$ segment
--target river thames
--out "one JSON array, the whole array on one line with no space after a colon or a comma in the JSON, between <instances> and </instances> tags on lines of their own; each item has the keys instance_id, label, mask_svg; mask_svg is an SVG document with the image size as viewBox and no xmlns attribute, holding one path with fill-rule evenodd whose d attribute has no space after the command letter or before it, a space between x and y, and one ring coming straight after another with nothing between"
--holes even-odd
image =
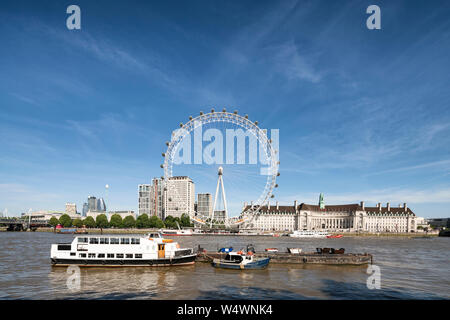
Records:
<instances>
[{"instance_id":1,"label":"river thames","mask_svg":"<svg viewBox=\"0 0 450 320\"><path fill-rule=\"evenodd\" d=\"M270 264L267 269L245 271L216 269L207 263L198 263L188 266L153 268L81 268L80 289L73 291L66 285L69 275L66 267L52 267L50 263L50 247L52 243L71 242L74 235L64 235L42 232L0 232L0 299L450 299L450 238L362 237L346 237L339 239L298 239L286 237L240 236L207 236L173 237L183 247L200 247L215 251L220 247L232 246L236 249L244 248L248 244L253 244L257 252L274 246L283 252L288 247L299 247L306 251L315 251L316 247L346 248L346 252L359 253L371 253L374 259L373 264L381 268L381 289L367 289L366 281L369 276L366 266L292 265Z\"/></svg>"}]
</instances>

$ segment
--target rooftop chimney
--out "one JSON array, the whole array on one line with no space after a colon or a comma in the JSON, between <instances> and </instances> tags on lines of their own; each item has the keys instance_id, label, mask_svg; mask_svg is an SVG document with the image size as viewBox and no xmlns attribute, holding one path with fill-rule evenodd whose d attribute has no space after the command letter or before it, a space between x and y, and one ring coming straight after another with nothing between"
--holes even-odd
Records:
<instances>
[{"instance_id":1,"label":"rooftop chimney","mask_svg":"<svg viewBox=\"0 0 450 320\"><path fill-rule=\"evenodd\" d=\"M250 204L252 209L253 209L253 202L252 200Z\"/></svg>"},{"instance_id":2,"label":"rooftop chimney","mask_svg":"<svg viewBox=\"0 0 450 320\"><path fill-rule=\"evenodd\" d=\"M379 204L377 205L379 209L380 213L382 208L381 206L381 203L377 203Z\"/></svg>"},{"instance_id":3,"label":"rooftop chimney","mask_svg":"<svg viewBox=\"0 0 450 320\"><path fill-rule=\"evenodd\" d=\"M269 200L268 204L267 208L268 206L268 212L270 209L270 202Z\"/></svg>"},{"instance_id":4,"label":"rooftop chimney","mask_svg":"<svg viewBox=\"0 0 450 320\"><path fill-rule=\"evenodd\" d=\"M387 211L390 212L390 204L391 203L387 202Z\"/></svg>"},{"instance_id":5,"label":"rooftop chimney","mask_svg":"<svg viewBox=\"0 0 450 320\"><path fill-rule=\"evenodd\" d=\"M247 202L244 202L244 207L246 210L247 206Z\"/></svg>"},{"instance_id":6,"label":"rooftop chimney","mask_svg":"<svg viewBox=\"0 0 450 320\"><path fill-rule=\"evenodd\" d=\"M279 210L279 204L277 200L276 203L276 209Z\"/></svg>"},{"instance_id":7,"label":"rooftop chimney","mask_svg":"<svg viewBox=\"0 0 450 320\"><path fill-rule=\"evenodd\" d=\"M362 202L361 200L360 205L363 211L364 209L365 211L365 204L363 200Z\"/></svg>"},{"instance_id":8,"label":"rooftop chimney","mask_svg":"<svg viewBox=\"0 0 450 320\"><path fill-rule=\"evenodd\" d=\"M404 204L403 208L404 206L404 211L407 212L408 210L407 211L408 207L407 209L407 203L404 203Z\"/></svg>"},{"instance_id":9,"label":"rooftop chimney","mask_svg":"<svg viewBox=\"0 0 450 320\"><path fill-rule=\"evenodd\" d=\"M297 209L297 200L295 200L294 203L294 209Z\"/></svg>"}]
</instances>

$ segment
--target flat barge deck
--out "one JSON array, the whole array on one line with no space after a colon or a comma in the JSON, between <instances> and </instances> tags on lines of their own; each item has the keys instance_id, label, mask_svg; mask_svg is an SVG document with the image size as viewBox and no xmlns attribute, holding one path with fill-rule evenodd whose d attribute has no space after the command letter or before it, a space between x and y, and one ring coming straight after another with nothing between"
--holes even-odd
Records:
<instances>
[{"instance_id":1,"label":"flat barge deck","mask_svg":"<svg viewBox=\"0 0 450 320\"><path fill-rule=\"evenodd\" d=\"M308 252L296 254L286 253L255 253L255 257L271 257L270 263L277 264L314 264L337 265L361 265L372 264L373 256L367 253L361 254L346 253L342 254L328 254L324 253ZM210 262L215 258L224 258L227 253L209 252L198 252L196 262Z\"/></svg>"}]
</instances>

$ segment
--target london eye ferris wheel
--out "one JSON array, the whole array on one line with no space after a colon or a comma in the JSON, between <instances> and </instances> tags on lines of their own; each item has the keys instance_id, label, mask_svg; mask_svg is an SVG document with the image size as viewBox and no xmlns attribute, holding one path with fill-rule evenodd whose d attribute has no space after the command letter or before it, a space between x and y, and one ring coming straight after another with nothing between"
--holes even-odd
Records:
<instances>
[{"instance_id":1,"label":"london eye ferris wheel","mask_svg":"<svg viewBox=\"0 0 450 320\"><path fill-rule=\"evenodd\" d=\"M247 115L243 116L239 115L237 111L228 112L224 108L220 113L213 109L208 113L200 112L198 117L189 117L189 121L185 124L181 123L177 129L172 132L171 140L166 142L167 148L166 152L162 154L164 162L161 166L164 170L164 190L166 201L176 212L189 214L190 219L201 225L230 227L238 225L250 220L257 216L262 208L274 197L273 190L278 187L275 180L279 176L278 143L273 142L267 135L267 130L259 128L257 121L250 121ZM197 203L197 210L192 210L193 194L188 194L180 188L175 177L189 177L195 184L195 193L207 196L207 203Z\"/></svg>"}]
</instances>

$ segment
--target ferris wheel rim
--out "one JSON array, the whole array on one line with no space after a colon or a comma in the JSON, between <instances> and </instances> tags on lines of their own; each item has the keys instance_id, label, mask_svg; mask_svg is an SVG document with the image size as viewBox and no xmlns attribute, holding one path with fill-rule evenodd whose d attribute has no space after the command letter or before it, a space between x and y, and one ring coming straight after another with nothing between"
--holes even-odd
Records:
<instances>
[{"instance_id":1,"label":"ferris wheel rim","mask_svg":"<svg viewBox=\"0 0 450 320\"><path fill-rule=\"evenodd\" d=\"M249 217L254 217L267 202L273 197L272 192L276 186L276 178L279 174L278 169L279 160L278 162L276 155L278 151L273 148L271 141L268 139L267 134L263 129L259 128L257 121L253 122L248 119L248 116L241 116L236 112L232 113L224 111L216 112L212 110L210 113L201 113L196 117L190 117L190 119L186 124L180 123L180 128L172 133L171 141L167 143L167 152L162 154L164 158L164 164L162 166L164 170L164 184L166 185L172 176L173 155L181 141L196 128L205 124L217 122L226 122L238 125L242 128L249 130L262 145L267 158L271 159L269 166L270 174L267 174L266 184L264 189L259 198L255 201L255 205L250 207L250 209L244 208L238 216L228 217L226 222L231 222L232 225L240 224L248 220ZM199 223L203 224L210 223L195 216L190 216L190 218ZM178 134L182 128L182 134Z\"/></svg>"}]
</instances>

